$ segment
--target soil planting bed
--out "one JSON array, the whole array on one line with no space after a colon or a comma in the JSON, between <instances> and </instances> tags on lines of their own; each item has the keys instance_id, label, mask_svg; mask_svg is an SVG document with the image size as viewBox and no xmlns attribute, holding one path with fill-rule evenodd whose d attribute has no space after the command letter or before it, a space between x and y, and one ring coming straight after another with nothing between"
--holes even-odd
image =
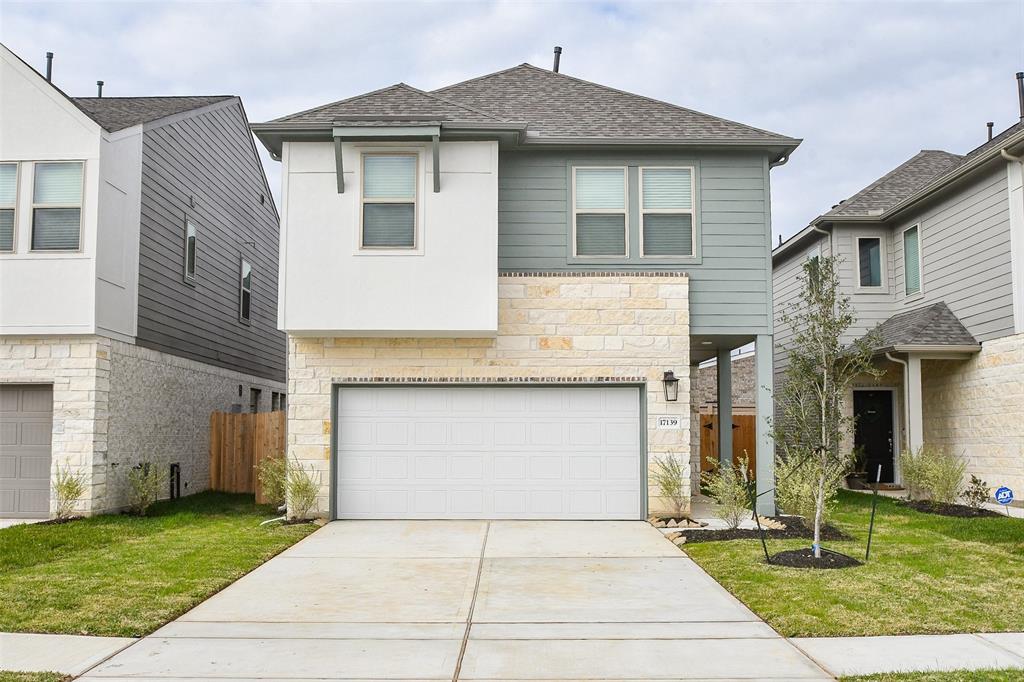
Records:
<instances>
[{"instance_id":1,"label":"soil planting bed","mask_svg":"<svg viewBox=\"0 0 1024 682\"><path fill-rule=\"evenodd\" d=\"M77 515L67 517L50 519L32 524L35 525L56 525L73 522L85 518L84 516Z\"/></svg>"},{"instance_id":2,"label":"soil planting bed","mask_svg":"<svg viewBox=\"0 0 1024 682\"><path fill-rule=\"evenodd\" d=\"M821 558L815 558L810 548L785 551L772 555L770 564L796 568L835 569L859 566L863 563L849 556L822 549Z\"/></svg>"},{"instance_id":3,"label":"soil planting bed","mask_svg":"<svg viewBox=\"0 0 1024 682\"><path fill-rule=\"evenodd\" d=\"M923 500L913 500L911 501L903 501L903 504L919 512L935 514L945 516L961 518L992 517L1006 516L990 509L984 508L976 508L964 505L940 503Z\"/></svg>"},{"instance_id":4,"label":"soil planting bed","mask_svg":"<svg viewBox=\"0 0 1024 682\"><path fill-rule=\"evenodd\" d=\"M703 542L743 539L760 539L760 532L755 529L740 529L710 530L687 528L679 528L675 531L685 537L687 544ZM799 519L792 517L777 519L787 526L783 529L765 529L765 538L771 540L798 539L813 539L813 529L806 527ZM848 540L852 538L834 526L826 525L822 528L821 539L833 541L842 540Z\"/></svg>"}]
</instances>

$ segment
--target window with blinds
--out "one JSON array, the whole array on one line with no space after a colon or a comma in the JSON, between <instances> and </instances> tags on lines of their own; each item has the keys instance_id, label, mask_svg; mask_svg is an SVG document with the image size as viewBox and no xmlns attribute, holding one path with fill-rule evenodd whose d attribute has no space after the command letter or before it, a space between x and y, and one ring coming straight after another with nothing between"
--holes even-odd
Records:
<instances>
[{"instance_id":1,"label":"window with blinds","mask_svg":"<svg viewBox=\"0 0 1024 682\"><path fill-rule=\"evenodd\" d=\"M583 257L627 256L627 238L626 169L622 167L611 168L603 167L579 167L573 169L573 214L575 255Z\"/></svg>"},{"instance_id":2,"label":"window with blinds","mask_svg":"<svg viewBox=\"0 0 1024 682\"><path fill-rule=\"evenodd\" d=\"M250 263L242 258L240 270L240 309L239 313L240 319L244 322L249 322L251 317L252 277L252 267Z\"/></svg>"},{"instance_id":3,"label":"window with blinds","mask_svg":"<svg viewBox=\"0 0 1024 682\"><path fill-rule=\"evenodd\" d=\"M919 226L913 226L903 231L903 244L905 291L907 295L917 294L921 292L921 264L919 234Z\"/></svg>"},{"instance_id":4,"label":"window with blinds","mask_svg":"<svg viewBox=\"0 0 1024 682\"><path fill-rule=\"evenodd\" d=\"M32 250L41 251L77 251L80 245L82 185L83 167L82 162L46 162L35 164L33 193Z\"/></svg>"},{"instance_id":5,"label":"window with blinds","mask_svg":"<svg viewBox=\"0 0 1024 682\"><path fill-rule=\"evenodd\" d=\"M413 154L365 154L362 158L362 221L361 244L362 248L387 249L416 249L417 156Z\"/></svg>"},{"instance_id":6,"label":"window with blinds","mask_svg":"<svg viewBox=\"0 0 1024 682\"><path fill-rule=\"evenodd\" d=\"M693 202L693 169L688 167L640 168L641 238L641 255L645 257L669 257L690 256L694 255Z\"/></svg>"},{"instance_id":7,"label":"window with blinds","mask_svg":"<svg viewBox=\"0 0 1024 682\"><path fill-rule=\"evenodd\" d=\"M14 163L2 163L0 167L0 252L14 252L14 245L18 164Z\"/></svg>"}]
</instances>

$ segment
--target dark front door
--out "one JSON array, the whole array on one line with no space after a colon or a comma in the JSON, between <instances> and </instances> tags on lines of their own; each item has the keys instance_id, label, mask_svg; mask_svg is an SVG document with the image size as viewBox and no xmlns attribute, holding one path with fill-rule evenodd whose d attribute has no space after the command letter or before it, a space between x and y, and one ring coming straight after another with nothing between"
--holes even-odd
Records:
<instances>
[{"instance_id":1,"label":"dark front door","mask_svg":"<svg viewBox=\"0 0 1024 682\"><path fill-rule=\"evenodd\" d=\"M854 391L854 414L856 419L854 445L862 451L869 482L874 484L878 469L881 464L881 483L894 483L894 440L893 395L891 391L875 390Z\"/></svg>"}]
</instances>

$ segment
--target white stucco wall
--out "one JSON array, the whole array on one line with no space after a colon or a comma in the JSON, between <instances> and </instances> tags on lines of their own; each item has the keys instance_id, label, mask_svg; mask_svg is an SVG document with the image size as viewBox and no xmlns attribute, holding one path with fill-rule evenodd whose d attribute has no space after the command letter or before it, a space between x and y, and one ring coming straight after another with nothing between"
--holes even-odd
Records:
<instances>
[{"instance_id":1,"label":"white stucco wall","mask_svg":"<svg viewBox=\"0 0 1024 682\"><path fill-rule=\"evenodd\" d=\"M325 142L291 143L283 145L283 195L279 327L295 335L315 335L327 332L353 336L489 336L497 332L497 241L498 151L496 142L443 142L440 147L441 192L433 193L431 145L422 143L344 143L345 193L337 193L333 144ZM421 230L416 251L372 251L359 249L361 153L377 150L415 150L419 156L417 217Z\"/></svg>"}]
</instances>

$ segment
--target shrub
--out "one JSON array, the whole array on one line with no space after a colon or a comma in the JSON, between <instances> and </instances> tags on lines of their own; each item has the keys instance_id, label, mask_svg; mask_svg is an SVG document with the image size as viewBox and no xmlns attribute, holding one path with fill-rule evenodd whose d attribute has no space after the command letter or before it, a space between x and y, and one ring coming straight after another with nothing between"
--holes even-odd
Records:
<instances>
[{"instance_id":1,"label":"shrub","mask_svg":"<svg viewBox=\"0 0 1024 682\"><path fill-rule=\"evenodd\" d=\"M257 478L263 494L271 503L278 506L285 503L287 489L287 459L283 457L267 458L261 460L256 469Z\"/></svg>"},{"instance_id":2,"label":"shrub","mask_svg":"<svg viewBox=\"0 0 1024 682\"><path fill-rule=\"evenodd\" d=\"M748 459L745 453L736 466L720 466L716 469L702 475L702 482L708 493L718 504L714 512L716 516L726 522L729 528L736 528L750 511L750 494L748 474Z\"/></svg>"},{"instance_id":3,"label":"shrub","mask_svg":"<svg viewBox=\"0 0 1024 682\"><path fill-rule=\"evenodd\" d=\"M900 457L903 479L908 488L908 493L911 499L925 498L937 503L954 504L959 496L966 466L965 461L942 448L925 444L915 452L909 451L902 453Z\"/></svg>"},{"instance_id":4,"label":"shrub","mask_svg":"<svg viewBox=\"0 0 1024 682\"><path fill-rule=\"evenodd\" d=\"M159 499L159 494L165 483L165 478L159 469L150 465L150 463L139 463L129 469L127 474L128 488L128 507L131 512L139 516L144 516L151 505Z\"/></svg>"},{"instance_id":5,"label":"shrub","mask_svg":"<svg viewBox=\"0 0 1024 682\"><path fill-rule=\"evenodd\" d=\"M59 467L53 485L54 494L56 505L56 519L65 519L70 517L78 500L82 497L85 491L85 475L81 473L73 474L69 468Z\"/></svg>"},{"instance_id":6,"label":"shrub","mask_svg":"<svg viewBox=\"0 0 1024 682\"><path fill-rule=\"evenodd\" d=\"M820 512L819 523L824 524L832 514L836 505L838 493L856 455L851 452L847 458L836 456L824 465L808 464L815 457L815 453L799 453L795 451L787 458L776 456L776 498L778 506L787 514L803 517L809 526L814 523L815 515ZM816 497L820 491L823 495L822 503L819 511ZM823 488L821 477L824 473L825 478Z\"/></svg>"},{"instance_id":7,"label":"shrub","mask_svg":"<svg viewBox=\"0 0 1024 682\"><path fill-rule=\"evenodd\" d=\"M683 462L678 458L671 455L663 457L656 457L653 462L652 475L661 497L665 498L672 506L673 512L677 515L682 513L687 501L686 481L688 476L688 464Z\"/></svg>"},{"instance_id":8,"label":"shrub","mask_svg":"<svg viewBox=\"0 0 1024 682\"><path fill-rule=\"evenodd\" d=\"M310 511L316 509L320 488L319 479L297 461L287 464L287 481L286 488L289 518L300 520L308 519Z\"/></svg>"},{"instance_id":9,"label":"shrub","mask_svg":"<svg viewBox=\"0 0 1024 682\"><path fill-rule=\"evenodd\" d=\"M987 482L972 474L970 478L970 482L968 486L961 495L967 505L978 510L988 500L990 487Z\"/></svg>"}]
</instances>

